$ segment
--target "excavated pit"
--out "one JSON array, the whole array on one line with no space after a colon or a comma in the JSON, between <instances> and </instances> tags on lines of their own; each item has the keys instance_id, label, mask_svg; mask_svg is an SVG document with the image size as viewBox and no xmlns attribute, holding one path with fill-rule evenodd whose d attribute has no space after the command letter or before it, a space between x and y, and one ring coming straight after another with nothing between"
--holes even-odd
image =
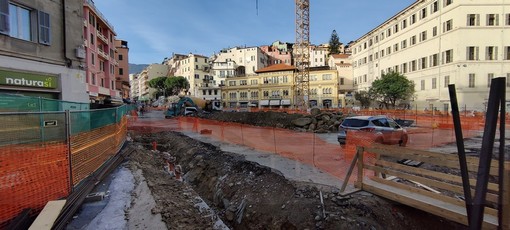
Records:
<instances>
[{"instance_id":1,"label":"excavated pit","mask_svg":"<svg viewBox=\"0 0 510 230\"><path fill-rule=\"evenodd\" d=\"M155 198L157 205L153 212L159 212L168 226L186 229L215 229L216 218L210 214L201 213L196 204L196 196L200 196L215 212L218 217L232 229L436 229L465 229L465 227L418 210L383 199L368 193L362 192L345 197L340 196L336 188L323 185L290 181L277 171L254 162L246 161L243 157L236 154L221 151L218 147L192 139L179 133L166 132L162 133L142 134L131 133L138 151L131 156L130 163L141 169ZM177 159L176 164L182 165L184 182L177 181L164 170L165 164L161 152L168 152ZM157 151L152 151L153 142L157 143ZM321 203L321 193L324 205Z\"/></svg>"}]
</instances>

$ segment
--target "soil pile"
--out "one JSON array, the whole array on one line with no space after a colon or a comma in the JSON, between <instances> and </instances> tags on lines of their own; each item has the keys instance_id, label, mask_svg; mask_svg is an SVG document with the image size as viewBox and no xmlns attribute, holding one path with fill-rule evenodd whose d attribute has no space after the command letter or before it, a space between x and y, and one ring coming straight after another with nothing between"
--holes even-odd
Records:
<instances>
[{"instance_id":1,"label":"soil pile","mask_svg":"<svg viewBox=\"0 0 510 230\"><path fill-rule=\"evenodd\" d=\"M216 220L212 214L205 215L196 204L198 194L212 208L225 224L234 229L463 229L464 227L429 214L362 192L344 197L340 196L338 189L321 185L290 182L277 171L246 160L238 155L221 151L215 146L197 141L177 133L168 132L142 135L132 134L134 145L139 146L139 150L131 156L131 164L141 169L156 200L156 208L151 211L160 213L170 229L213 229ZM167 152L177 159L177 164L181 165L184 173L184 182L175 181L164 169L163 153L151 151L153 141L158 142L158 150Z\"/></svg>"},{"instance_id":2,"label":"soil pile","mask_svg":"<svg viewBox=\"0 0 510 230\"><path fill-rule=\"evenodd\" d=\"M342 113L328 112L322 112L318 109L312 109L310 114L304 114L280 112L274 112L270 111L264 112L223 112L203 113L199 115L202 118L216 120L226 122L233 122L257 126L263 126L281 128L303 131L321 133L334 132L338 130L338 126L343 120L344 117Z\"/></svg>"}]
</instances>

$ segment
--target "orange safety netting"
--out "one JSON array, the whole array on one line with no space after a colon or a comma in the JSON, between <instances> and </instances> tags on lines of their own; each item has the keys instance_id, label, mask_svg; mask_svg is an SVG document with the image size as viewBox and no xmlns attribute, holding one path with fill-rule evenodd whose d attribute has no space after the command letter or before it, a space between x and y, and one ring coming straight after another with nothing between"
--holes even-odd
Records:
<instances>
[{"instance_id":1,"label":"orange safety netting","mask_svg":"<svg viewBox=\"0 0 510 230\"><path fill-rule=\"evenodd\" d=\"M67 196L70 192L70 178L68 152L68 148L65 142L46 142L46 143L0 146L0 229L6 227L7 222L22 212L23 209L30 208L36 213L42 209L48 201L62 198Z\"/></svg>"}]
</instances>

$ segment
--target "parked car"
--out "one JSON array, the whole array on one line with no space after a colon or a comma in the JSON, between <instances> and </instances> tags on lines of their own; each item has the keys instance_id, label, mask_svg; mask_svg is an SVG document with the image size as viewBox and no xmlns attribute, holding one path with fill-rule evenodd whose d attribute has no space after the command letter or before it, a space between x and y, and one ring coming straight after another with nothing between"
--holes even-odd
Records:
<instances>
[{"instance_id":1,"label":"parked car","mask_svg":"<svg viewBox=\"0 0 510 230\"><path fill-rule=\"evenodd\" d=\"M356 130L370 132L374 135L374 141L378 143L389 144L397 144L401 146L406 146L408 139L408 135L406 130L399 125L392 119L385 116L356 116L345 118L339 126L338 138L338 142L343 146L346 142L346 138L348 130Z\"/></svg>"}]
</instances>

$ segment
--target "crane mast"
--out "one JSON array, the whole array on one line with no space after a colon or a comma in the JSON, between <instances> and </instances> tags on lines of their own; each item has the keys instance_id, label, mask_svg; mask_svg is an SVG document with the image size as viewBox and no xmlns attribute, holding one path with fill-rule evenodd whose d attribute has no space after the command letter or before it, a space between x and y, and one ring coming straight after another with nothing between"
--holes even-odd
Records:
<instances>
[{"instance_id":1,"label":"crane mast","mask_svg":"<svg viewBox=\"0 0 510 230\"><path fill-rule=\"evenodd\" d=\"M294 79L294 98L295 96L294 106L302 110L307 110L309 107L309 86L310 46L310 33L309 0L295 0L296 6L296 42L294 48L295 59L297 70Z\"/></svg>"}]
</instances>

